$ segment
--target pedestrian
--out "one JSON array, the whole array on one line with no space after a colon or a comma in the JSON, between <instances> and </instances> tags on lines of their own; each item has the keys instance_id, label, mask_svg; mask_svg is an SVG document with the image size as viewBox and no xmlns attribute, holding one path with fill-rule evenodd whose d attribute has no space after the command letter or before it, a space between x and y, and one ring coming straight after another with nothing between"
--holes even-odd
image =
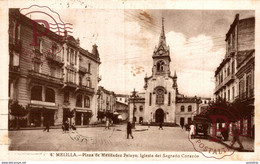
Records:
<instances>
[{"instance_id":1,"label":"pedestrian","mask_svg":"<svg viewBox=\"0 0 260 164\"><path fill-rule=\"evenodd\" d=\"M231 143L230 147L234 147L233 146L235 143L236 141L239 145L241 150L242 148L243 150L243 146L241 142L240 143L239 134L239 130L235 123L233 123L232 126L232 131L233 139Z\"/></svg>"},{"instance_id":2,"label":"pedestrian","mask_svg":"<svg viewBox=\"0 0 260 164\"><path fill-rule=\"evenodd\" d=\"M69 126L68 121L65 121L62 126L63 133L69 132Z\"/></svg>"},{"instance_id":3,"label":"pedestrian","mask_svg":"<svg viewBox=\"0 0 260 164\"><path fill-rule=\"evenodd\" d=\"M106 120L106 122L105 129L109 129L109 120Z\"/></svg>"},{"instance_id":4,"label":"pedestrian","mask_svg":"<svg viewBox=\"0 0 260 164\"><path fill-rule=\"evenodd\" d=\"M195 134L195 127L193 123L191 123L190 128L190 138L193 139Z\"/></svg>"},{"instance_id":5,"label":"pedestrian","mask_svg":"<svg viewBox=\"0 0 260 164\"><path fill-rule=\"evenodd\" d=\"M49 132L49 121L46 121L45 124L45 129L42 131L45 132L45 131Z\"/></svg>"},{"instance_id":6,"label":"pedestrian","mask_svg":"<svg viewBox=\"0 0 260 164\"><path fill-rule=\"evenodd\" d=\"M163 126L161 121L159 125L159 130L163 130L163 127L161 126Z\"/></svg>"},{"instance_id":7,"label":"pedestrian","mask_svg":"<svg viewBox=\"0 0 260 164\"><path fill-rule=\"evenodd\" d=\"M74 122L71 126L72 132L73 134L76 130L76 128Z\"/></svg>"},{"instance_id":8,"label":"pedestrian","mask_svg":"<svg viewBox=\"0 0 260 164\"><path fill-rule=\"evenodd\" d=\"M148 121L148 128L150 128L150 122L151 124L150 119L148 119L147 123Z\"/></svg>"},{"instance_id":9,"label":"pedestrian","mask_svg":"<svg viewBox=\"0 0 260 164\"><path fill-rule=\"evenodd\" d=\"M129 134L132 138L133 139L134 138L132 134L132 125L129 121L127 124L127 139L129 139Z\"/></svg>"},{"instance_id":10,"label":"pedestrian","mask_svg":"<svg viewBox=\"0 0 260 164\"><path fill-rule=\"evenodd\" d=\"M182 130L184 126L184 122L181 122L182 123L180 123Z\"/></svg>"}]
</instances>

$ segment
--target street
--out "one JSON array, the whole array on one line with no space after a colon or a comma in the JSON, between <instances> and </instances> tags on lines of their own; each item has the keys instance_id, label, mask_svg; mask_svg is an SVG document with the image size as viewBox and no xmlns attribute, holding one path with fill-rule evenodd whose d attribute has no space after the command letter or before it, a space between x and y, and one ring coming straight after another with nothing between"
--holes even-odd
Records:
<instances>
[{"instance_id":1,"label":"street","mask_svg":"<svg viewBox=\"0 0 260 164\"><path fill-rule=\"evenodd\" d=\"M41 151L195 151L192 144L188 141L188 132L178 127L163 127L163 130L158 130L158 127L152 126L148 129L148 126L136 126L136 129L133 130L134 139L126 139L126 125L117 125L114 127L112 127L108 130L103 127L78 128L76 133L69 133L63 134L61 129L50 129L50 132L44 132L41 130L31 130L9 131L10 145L9 149L12 150ZM207 140L203 140L203 142L217 149L223 148L223 145L215 142L211 142Z\"/></svg>"}]
</instances>

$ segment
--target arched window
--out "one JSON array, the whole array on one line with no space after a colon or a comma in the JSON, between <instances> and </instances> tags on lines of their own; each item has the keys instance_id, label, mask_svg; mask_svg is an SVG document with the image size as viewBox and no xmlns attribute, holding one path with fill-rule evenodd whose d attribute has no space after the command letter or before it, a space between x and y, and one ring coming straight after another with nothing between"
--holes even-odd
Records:
<instances>
[{"instance_id":1,"label":"arched window","mask_svg":"<svg viewBox=\"0 0 260 164\"><path fill-rule=\"evenodd\" d=\"M48 102L55 102L55 91L54 90L50 88L46 88L45 93L45 101Z\"/></svg>"},{"instance_id":2,"label":"arched window","mask_svg":"<svg viewBox=\"0 0 260 164\"><path fill-rule=\"evenodd\" d=\"M91 84L92 86L91 81L88 77L87 82L87 87L91 88Z\"/></svg>"},{"instance_id":3,"label":"arched window","mask_svg":"<svg viewBox=\"0 0 260 164\"><path fill-rule=\"evenodd\" d=\"M190 104L188 107L188 112L191 112L192 110L192 106Z\"/></svg>"},{"instance_id":4,"label":"arched window","mask_svg":"<svg viewBox=\"0 0 260 164\"><path fill-rule=\"evenodd\" d=\"M141 113L143 110L143 106L140 106L139 109Z\"/></svg>"},{"instance_id":5,"label":"arched window","mask_svg":"<svg viewBox=\"0 0 260 164\"><path fill-rule=\"evenodd\" d=\"M40 86L34 86L33 88L32 86L31 93L31 100L35 100L42 101L42 87Z\"/></svg>"},{"instance_id":6,"label":"arched window","mask_svg":"<svg viewBox=\"0 0 260 164\"><path fill-rule=\"evenodd\" d=\"M157 89L156 94L156 104L160 104L158 105L164 104L164 90L162 89Z\"/></svg>"},{"instance_id":7,"label":"arched window","mask_svg":"<svg viewBox=\"0 0 260 164\"><path fill-rule=\"evenodd\" d=\"M76 106L78 107L82 107L82 95L78 95L76 98Z\"/></svg>"},{"instance_id":8,"label":"arched window","mask_svg":"<svg viewBox=\"0 0 260 164\"><path fill-rule=\"evenodd\" d=\"M157 71L162 72L160 71L164 71L164 63L165 65L164 61L160 60L161 61L157 62Z\"/></svg>"},{"instance_id":9,"label":"arched window","mask_svg":"<svg viewBox=\"0 0 260 164\"><path fill-rule=\"evenodd\" d=\"M184 112L185 110L185 108L182 104L181 108L181 112Z\"/></svg>"},{"instance_id":10,"label":"arched window","mask_svg":"<svg viewBox=\"0 0 260 164\"><path fill-rule=\"evenodd\" d=\"M87 96L85 96L84 105L84 107L89 108L90 106L90 98Z\"/></svg>"}]
</instances>

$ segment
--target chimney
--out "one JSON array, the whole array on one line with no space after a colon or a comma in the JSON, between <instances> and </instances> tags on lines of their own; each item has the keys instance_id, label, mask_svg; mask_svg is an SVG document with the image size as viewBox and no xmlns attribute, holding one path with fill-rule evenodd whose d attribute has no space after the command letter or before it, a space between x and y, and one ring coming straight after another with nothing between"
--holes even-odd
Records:
<instances>
[{"instance_id":1,"label":"chimney","mask_svg":"<svg viewBox=\"0 0 260 164\"><path fill-rule=\"evenodd\" d=\"M99 57L99 53L97 47L98 47L95 43L92 47L92 54L98 57Z\"/></svg>"}]
</instances>

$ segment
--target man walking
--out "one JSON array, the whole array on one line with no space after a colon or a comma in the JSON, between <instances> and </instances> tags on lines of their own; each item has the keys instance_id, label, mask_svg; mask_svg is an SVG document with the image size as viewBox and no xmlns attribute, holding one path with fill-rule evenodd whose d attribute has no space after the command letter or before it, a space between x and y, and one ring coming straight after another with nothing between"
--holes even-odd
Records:
<instances>
[{"instance_id":1,"label":"man walking","mask_svg":"<svg viewBox=\"0 0 260 164\"><path fill-rule=\"evenodd\" d=\"M45 125L45 129L42 131L45 132L45 131L49 132L49 121L46 121Z\"/></svg>"},{"instance_id":2,"label":"man walking","mask_svg":"<svg viewBox=\"0 0 260 164\"><path fill-rule=\"evenodd\" d=\"M163 127L161 126L163 126L161 121L159 125L159 130L163 130Z\"/></svg>"},{"instance_id":3,"label":"man walking","mask_svg":"<svg viewBox=\"0 0 260 164\"><path fill-rule=\"evenodd\" d=\"M232 126L232 131L233 139L231 143L230 147L234 147L233 146L235 143L236 141L239 145L241 150L242 148L243 150L243 146L241 142L240 143L239 134L239 130L235 123L233 123Z\"/></svg>"},{"instance_id":4,"label":"man walking","mask_svg":"<svg viewBox=\"0 0 260 164\"><path fill-rule=\"evenodd\" d=\"M127 139L129 139L129 134L132 138L133 139L134 138L132 134L132 126L130 122L128 122L127 125Z\"/></svg>"}]
</instances>

